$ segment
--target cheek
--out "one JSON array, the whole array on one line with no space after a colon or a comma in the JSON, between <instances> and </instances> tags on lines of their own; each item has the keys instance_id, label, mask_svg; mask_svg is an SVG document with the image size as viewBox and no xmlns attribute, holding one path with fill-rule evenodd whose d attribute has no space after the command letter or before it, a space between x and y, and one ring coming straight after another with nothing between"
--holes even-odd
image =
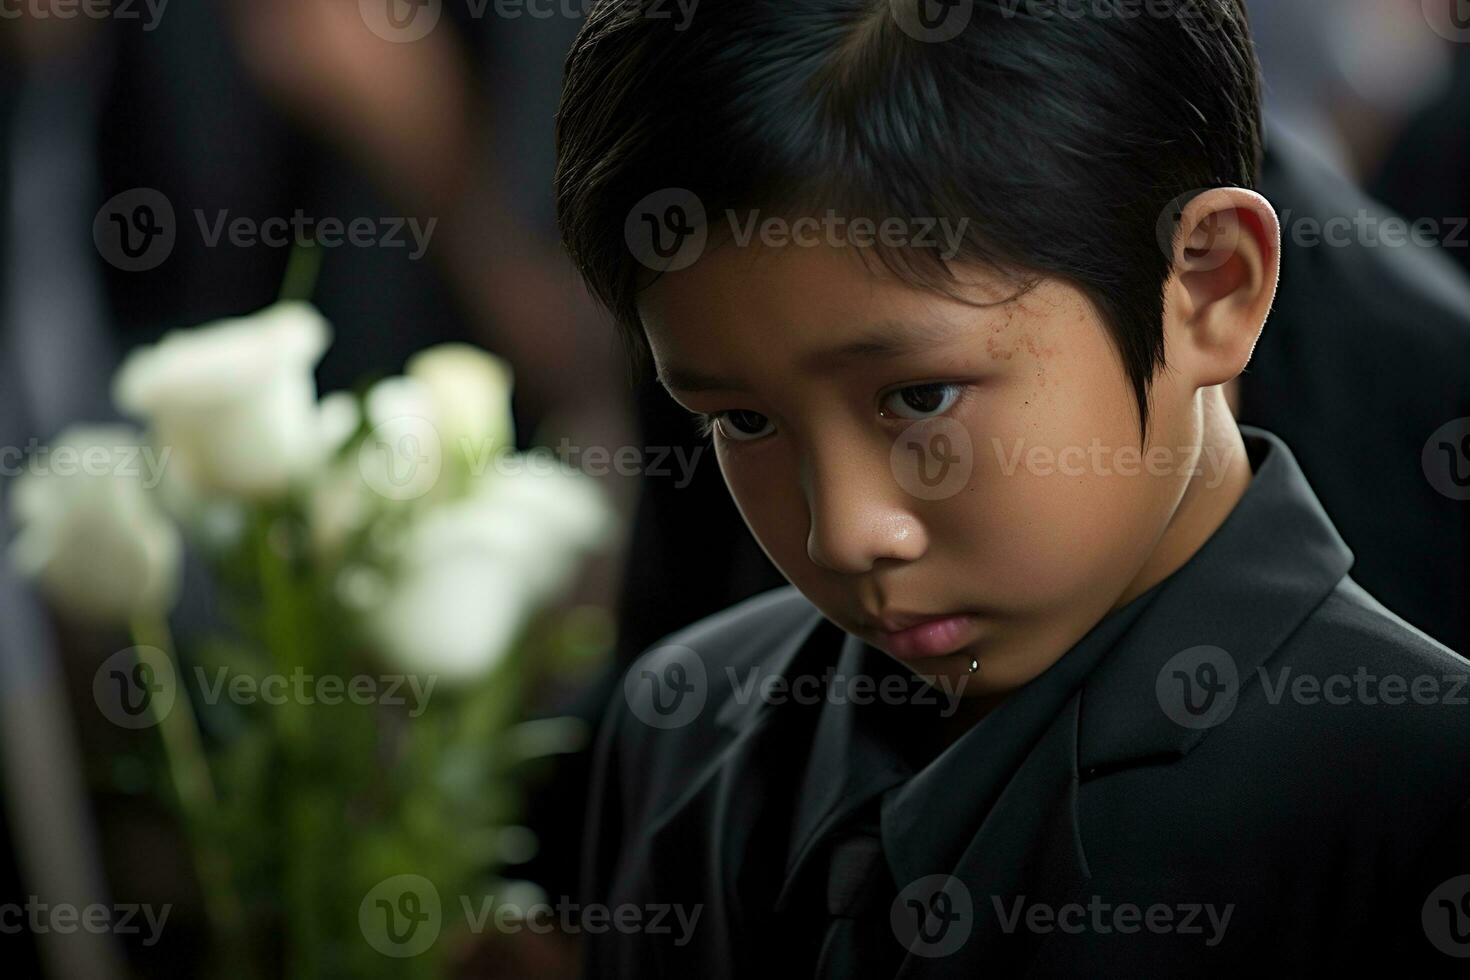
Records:
<instances>
[{"instance_id":1,"label":"cheek","mask_svg":"<svg viewBox=\"0 0 1470 980\"><path fill-rule=\"evenodd\" d=\"M985 580L1001 595L1011 596L1019 607L1061 601L1116 575L1120 567L1140 562L1159 532L1158 504L1134 478L1090 473L1090 463L1078 456L1037 453L1030 463L1023 462L1007 475L993 458L987 471L978 477L969 518L948 539L966 541Z\"/></svg>"},{"instance_id":2,"label":"cheek","mask_svg":"<svg viewBox=\"0 0 1470 980\"><path fill-rule=\"evenodd\" d=\"M1120 567L1141 562L1160 531L1175 479L1146 476L1140 457L1129 452L1138 449L1138 422L1132 394L1108 349L1079 344L1073 350L1047 360L1043 371L1018 371L982 401L969 422L976 456L970 487L931 518L944 524L943 537L966 549L968 566L976 568L989 593L1011 608L1037 608L1081 595L1118 576Z\"/></svg>"},{"instance_id":3,"label":"cheek","mask_svg":"<svg viewBox=\"0 0 1470 980\"><path fill-rule=\"evenodd\" d=\"M806 546L808 523L805 505L790 467L774 453L765 452L759 461L742 456L741 452L725 450L716 442L717 457L724 479L739 512L759 544L779 569L789 577L807 563Z\"/></svg>"}]
</instances>

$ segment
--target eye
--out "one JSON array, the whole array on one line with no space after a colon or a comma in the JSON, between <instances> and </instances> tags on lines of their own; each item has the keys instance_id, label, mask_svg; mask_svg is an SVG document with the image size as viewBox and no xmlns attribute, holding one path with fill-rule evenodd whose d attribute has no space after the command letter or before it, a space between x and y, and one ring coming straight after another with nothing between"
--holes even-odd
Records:
<instances>
[{"instance_id":1,"label":"eye","mask_svg":"<svg viewBox=\"0 0 1470 980\"><path fill-rule=\"evenodd\" d=\"M885 416L890 409L896 417L907 419L922 419L948 411L957 403L964 390L965 385L957 383L933 383L910 386L893 391L883 398L882 406Z\"/></svg>"},{"instance_id":2,"label":"eye","mask_svg":"<svg viewBox=\"0 0 1470 980\"><path fill-rule=\"evenodd\" d=\"M770 426L769 419L759 413L746 410L729 410L713 413L694 413L698 430L702 437L710 435L717 427L723 437L735 442L747 442L763 437Z\"/></svg>"}]
</instances>

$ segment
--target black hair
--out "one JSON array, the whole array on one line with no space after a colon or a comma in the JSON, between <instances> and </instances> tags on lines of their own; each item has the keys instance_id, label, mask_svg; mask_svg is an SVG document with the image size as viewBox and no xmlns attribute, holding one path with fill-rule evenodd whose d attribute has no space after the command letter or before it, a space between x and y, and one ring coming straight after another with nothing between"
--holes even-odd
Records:
<instances>
[{"instance_id":1,"label":"black hair","mask_svg":"<svg viewBox=\"0 0 1470 980\"><path fill-rule=\"evenodd\" d=\"M1243 0L699 0L691 17L680 20L670 0L600 0L593 4L568 56L557 124L556 201L563 241L592 293L612 312L641 370L648 349L636 308L637 294L651 279L624 234L630 208L670 187L691 191L709 213L755 208L796 215L828 207L873 219L967 218L961 251L947 258L934 247L872 245L885 266L912 283L946 291L955 282L947 260L982 262L998 270L1064 278L1082 290L1107 324L1137 398L1141 431L1146 434L1150 384L1163 363L1164 286L1172 270L1173 225L1160 223L1191 194L1218 186L1256 187L1261 166L1260 76Z\"/></svg>"}]
</instances>

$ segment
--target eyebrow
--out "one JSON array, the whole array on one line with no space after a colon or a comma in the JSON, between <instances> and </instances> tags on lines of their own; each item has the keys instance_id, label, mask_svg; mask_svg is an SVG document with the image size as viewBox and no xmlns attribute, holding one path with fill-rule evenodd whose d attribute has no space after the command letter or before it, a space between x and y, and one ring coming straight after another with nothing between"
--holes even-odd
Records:
<instances>
[{"instance_id":1,"label":"eyebrow","mask_svg":"<svg viewBox=\"0 0 1470 980\"><path fill-rule=\"evenodd\" d=\"M799 362L800 369L810 374L832 371L854 362L910 355L952 342L962 332L970 328L965 325L929 321L921 322L880 321L869 326L858 338L840 345L807 353ZM739 381L675 365L666 365L658 371L658 379L667 389L690 393L717 390L744 391Z\"/></svg>"}]
</instances>

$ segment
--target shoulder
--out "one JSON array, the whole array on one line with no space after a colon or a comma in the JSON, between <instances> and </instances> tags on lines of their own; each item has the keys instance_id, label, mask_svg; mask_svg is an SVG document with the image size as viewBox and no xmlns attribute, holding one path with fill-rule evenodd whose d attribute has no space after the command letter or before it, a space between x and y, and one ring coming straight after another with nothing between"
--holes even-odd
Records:
<instances>
[{"instance_id":1,"label":"shoulder","mask_svg":"<svg viewBox=\"0 0 1470 980\"><path fill-rule=\"evenodd\" d=\"M652 670L680 658L681 650L693 650L705 662L704 666L756 667L769 658L796 633L809 631L824 617L794 586L788 585L754 595L669 634L641 654L634 666Z\"/></svg>"},{"instance_id":2,"label":"shoulder","mask_svg":"<svg viewBox=\"0 0 1470 980\"><path fill-rule=\"evenodd\" d=\"M1136 766L1115 771L1116 780L1099 779L1095 792L1123 811L1151 820L1158 806L1189 814L1223 832L1224 826L1256 827L1267 840L1306 832L1317 844L1330 839L1396 841L1405 849L1442 826L1470 797L1470 662L1399 618L1346 575L1271 654L1253 659L1249 650L1228 650L1224 707L1206 724L1188 726L1196 737L1169 766Z\"/></svg>"},{"instance_id":3,"label":"shoulder","mask_svg":"<svg viewBox=\"0 0 1470 980\"><path fill-rule=\"evenodd\" d=\"M1358 741L1361 748L1394 746L1416 750L1411 757L1390 757L1359 751L1355 755L1371 766L1375 758L1386 767L1457 765L1464 796L1470 794L1470 661L1391 612L1349 577L1345 577L1275 654L1260 665L1257 671L1266 699L1308 708L1320 706L1332 711L1303 711L1296 717L1299 724L1329 726L1339 737Z\"/></svg>"},{"instance_id":4,"label":"shoulder","mask_svg":"<svg viewBox=\"0 0 1470 980\"><path fill-rule=\"evenodd\" d=\"M1269 902L1256 888L1297 890L1330 908L1335 902L1366 910L1389 894L1422 896L1453 873L1470 872L1470 867L1470 722L1470 662L1387 610L1346 576L1272 654L1240 670L1232 702L1183 754L1163 764L1125 767L1084 781L1081 811L1089 824L1088 857L1095 870L1114 879L1166 874L1195 888L1234 888L1251 897L1240 908L1255 915ZM1200 847L1200 842L1229 840L1230 848Z\"/></svg>"},{"instance_id":5,"label":"shoulder","mask_svg":"<svg viewBox=\"0 0 1470 980\"><path fill-rule=\"evenodd\" d=\"M1341 670L1347 668L1423 676L1470 676L1470 661L1393 613L1350 577L1346 575L1281 650L1283 660L1300 668ZM1470 727L1470 709L1456 714L1464 717L1460 723ZM1449 707L1457 706L1458 699L1446 702Z\"/></svg>"},{"instance_id":6,"label":"shoulder","mask_svg":"<svg viewBox=\"0 0 1470 980\"><path fill-rule=\"evenodd\" d=\"M1219 728L1226 743L1254 756L1251 746L1269 746L1275 761L1259 760L1264 771L1279 774L1281 792L1304 812L1338 810L1349 800L1372 808L1356 812L1353 821L1372 824L1388 837L1402 831L1417 836L1442 825L1470 799L1470 662L1387 609L1349 577L1345 577L1281 647L1241 681L1241 697L1234 717Z\"/></svg>"}]
</instances>

